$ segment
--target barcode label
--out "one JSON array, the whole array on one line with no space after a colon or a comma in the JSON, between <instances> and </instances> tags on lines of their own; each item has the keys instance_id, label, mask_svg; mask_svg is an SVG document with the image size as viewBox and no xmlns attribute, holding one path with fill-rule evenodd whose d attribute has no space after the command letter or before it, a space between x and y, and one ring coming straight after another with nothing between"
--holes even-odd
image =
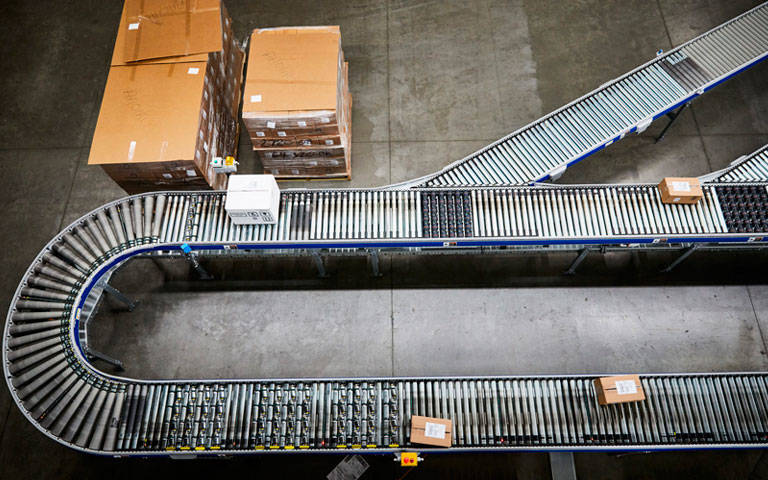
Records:
<instances>
[{"instance_id":1,"label":"barcode label","mask_svg":"<svg viewBox=\"0 0 768 480\"><path fill-rule=\"evenodd\" d=\"M634 380L621 380L615 382L617 394L620 395L624 395L633 394L637 393L637 388Z\"/></svg>"},{"instance_id":2,"label":"barcode label","mask_svg":"<svg viewBox=\"0 0 768 480\"><path fill-rule=\"evenodd\" d=\"M425 424L425 437L433 438L438 439L445 439L446 427L444 424L440 424L427 422Z\"/></svg>"}]
</instances>

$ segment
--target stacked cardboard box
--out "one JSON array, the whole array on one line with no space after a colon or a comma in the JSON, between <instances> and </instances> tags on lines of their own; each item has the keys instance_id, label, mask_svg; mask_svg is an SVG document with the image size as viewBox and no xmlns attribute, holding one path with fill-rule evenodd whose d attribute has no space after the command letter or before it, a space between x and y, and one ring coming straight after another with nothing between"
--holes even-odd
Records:
<instances>
[{"instance_id":1,"label":"stacked cardboard box","mask_svg":"<svg viewBox=\"0 0 768 480\"><path fill-rule=\"evenodd\" d=\"M344 61L339 26L320 27L293 27L258 29L251 34L242 117L255 151L259 156L265 171L281 179L300 178L349 178L351 173L351 99L348 86L348 64Z\"/></svg>"},{"instance_id":2,"label":"stacked cardboard box","mask_svg":"<svg viewBox=\"0 0 768 480\"><path fill-rule=\"evenodd\" d=\"M220 0L197 0L182 2L171 0L125 0L110 70L88 162L99 165L128 193L170 189L226 189L227 175L214 173L210 163L215 156L235 155L238 141L238 115L244 58L244 52L233 37L231 20Z\"/></svg>"}]
</instances>

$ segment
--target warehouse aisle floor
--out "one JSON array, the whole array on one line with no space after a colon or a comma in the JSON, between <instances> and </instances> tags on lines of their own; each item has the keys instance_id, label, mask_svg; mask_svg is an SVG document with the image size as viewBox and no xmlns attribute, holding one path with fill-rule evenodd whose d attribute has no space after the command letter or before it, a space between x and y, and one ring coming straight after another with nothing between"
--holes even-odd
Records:
<instances>
[{"instance_id":1,"label":"warehouse aisle floor","mask_svg":"<svg viewBox=\"0 0 768 480\"><path fill-rule=\"evenodd\" d=\"M112 310L109 302L92 329L96 345L126 362L131 375L147 378L225 376L502 374L762 370L768 366L768 288L765 281L766 254L697 254L668 276L657 272L673 256L638 253L589 257L575 277L560 276L574 255L384 257L382 279L370 278L363 258L329 259L330 280L316 280L310 259L258 259L245 262L213 262L210 266L225 281L205 284L194 280L183 265L136 260L118 274L120 286L143 301L132 315ZM751 7L756 1L597 1L473 0L458 2L382 1L230 1L225 2L241 38L253 27L305 24L339 24L349 66L353 105L353 182L293 182L286 186L374 186L430 173L650 59L656 50L678 44ZM0 305L6 308L20 277L40 248L63 226L97 206L124 195L99 168L86 165L121 7L120 1L30 2L9 0L0 5L0 90L0 207L6 213L0 235L5 269L0 278ZM666 175L699 175L718 168L768 142L768 65L761 64L695 101L659 145L653 142L664 121L570 168L559 183L655 181ZM48 440L22 417L3 386L0 396L0 478L126 478L152 474L236 476L262 473L321 479L341 459L335 456L259 457L204 461L116 460L80 454ZM745 478L768 470L759 450L625 455L576 454L578 478ZM434 455L407 478L549 478L549 463L545 454ZM372 469L362 478L398 478L403 474L389 457L369 457ZM239 158L244 172L259 171L245 135L241 137Z\"/></svg>"}]
</instances>

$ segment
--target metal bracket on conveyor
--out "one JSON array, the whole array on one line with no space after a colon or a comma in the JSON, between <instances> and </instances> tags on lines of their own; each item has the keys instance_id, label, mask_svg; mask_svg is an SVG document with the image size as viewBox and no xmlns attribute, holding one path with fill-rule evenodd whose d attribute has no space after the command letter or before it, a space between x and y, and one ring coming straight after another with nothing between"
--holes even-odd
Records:
<instances>
[{"instance_id":1,"label":"metal bracket on conveyor","mask_svg":"<svg viewBox=\"0 0 768 480\"><path fill-rule=\"evenodd\" d=\"M380 263L379 258L379 249L370 249L369 254L371 263L372 275L375 277L381 277L383 276L380 271L379 264Z\"/></svg>"},{"instance_id":2,"label":"metal bracket on conveyor","mask_svg":"<svg viewBox=\"0 0 768 480\"><path fill-rule=\"evenodd\" d=\"M132 312L138 304L140 302L135 301L107 283L102 281L97 284L107 293L126 305L129 312Z\"/></svg>"},{"instance_id":3,"label":"metal bracket on conveyor","mask_svg":"<svg viewBox=\"0 0 768 480\"><path fill-rule=\"evenodd\" d=\"M325 268L323 258L320 256L319 251L315 250L311 253L318 272L318 278L328 278L329 276Z\"/></svg>"},{"instance_id":4,"label":"metal bracket on conveyor","mask_svg":"<svg viewBox=\"0 0 768 480\"><path fill-rule=\"evenodd\" d=\"M83 345L83 349L88 360L100 360L106 363L111 365L115 370L119 372L124 371L124 367L123 363L119 360L98 351L86 345Z\"/></svg>"},{"instance_id":5,"label":"metal bracket on conveyor","mask_svg":"<svg viewBox=\"0 0 768 480\"><path fill-rule=\"evenodd\" d=\"M665 136L670 127L674 124L675 121L684 110L692 103L688 101L681 106L676 110L668 112L666 115L669 119L669 121L657 138L655 139L655 143L660 142ZM639 127L638 130L639 133Z\"/></svg>"},{"instance_id":6,"label":"metal bracket on conveyor","mask_svg":"<svg viewBox=\"0 0 768 480\"><path fill-rule=\"evenodd\" d=\"M185 242L181 247L181 248L185 256L195 270L198 274L201 280L210 280L214 277L210 275L199 262L196 254L192 252L191 247Z\"/></svg>"},{"instance_id":7,"label":"metal bracket on conveyor","mask_svg":"<svg viewBox=\"0 0 768 480\"><path fill-rule=\"evenodd\" d=\"M591 249L589 247L585 247L579 251L578 256L574 260L569 267L564 273L564 275L574 275L579 265L584 261L588 254Z\"/></svg>"},{"instance_id":8,"label":"metal bracket on conveyor","mask_svg":"<svg viewBox=\"0 0 768 480\"><path fill-rule=\"evenodd\" d=\"M660 271L663 273L669 273L678 265L691 255L696 250L700 247L700 244L693 244L684 250L682 254L668 266Z\"/></svg>"}]
</instances>

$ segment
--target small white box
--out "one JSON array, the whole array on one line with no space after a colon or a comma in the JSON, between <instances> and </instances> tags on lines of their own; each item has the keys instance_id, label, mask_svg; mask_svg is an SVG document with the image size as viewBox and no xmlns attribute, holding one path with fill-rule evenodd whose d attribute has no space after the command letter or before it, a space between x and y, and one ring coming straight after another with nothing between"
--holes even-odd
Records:
<instances>
[{"instance_id":1,"label":"small white box","mask_svg":"<svg viewBox=\"0 0 768 480\"><path fill-rule=\"evenodd\" d=\"M270 175L230 175L229 180L225 209L234 224L273 224L277 222L279 209L280 191L274 176Z\"/></svg>"}]
</instances>

